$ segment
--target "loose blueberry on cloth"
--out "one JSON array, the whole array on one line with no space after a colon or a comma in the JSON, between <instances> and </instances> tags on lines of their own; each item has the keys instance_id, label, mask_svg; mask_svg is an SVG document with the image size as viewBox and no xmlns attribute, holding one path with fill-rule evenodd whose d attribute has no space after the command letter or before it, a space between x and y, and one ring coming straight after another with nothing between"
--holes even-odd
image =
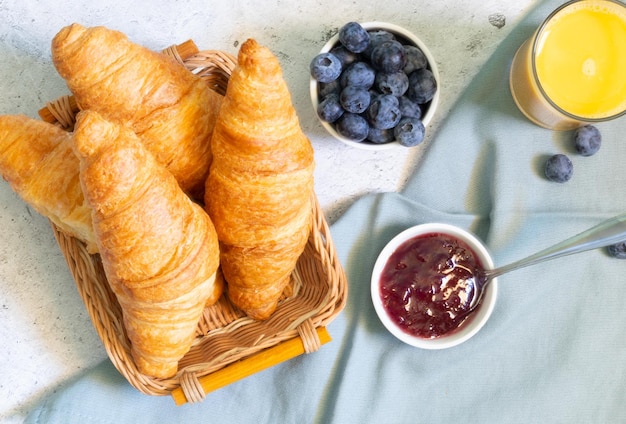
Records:
<instances>
[{"instance_id":1,"label":"loose blueberry on cloth","mask_svg":"<svg viewBox=\"0 0 626 424\"><path fill-rule=\"evenodd\" d=\"M602 137L598 128L593 125L583 125L575 131L574 140L576 151L584 156L591 156L598 152L601 146Z\"/></svg>"},{"instance_id":2,"label":"loose blueberry on cloth","mask_svg":"<svg viewBox=\"0 0 626 424\"><path fill-rule=\"evenodd\" d=\"M565 154L559 153L553 155L546 160L545 171L545 175L548 180L560 183L566 182L570 180L573 174L573 163Z\"/></svg>"}]
</instances>

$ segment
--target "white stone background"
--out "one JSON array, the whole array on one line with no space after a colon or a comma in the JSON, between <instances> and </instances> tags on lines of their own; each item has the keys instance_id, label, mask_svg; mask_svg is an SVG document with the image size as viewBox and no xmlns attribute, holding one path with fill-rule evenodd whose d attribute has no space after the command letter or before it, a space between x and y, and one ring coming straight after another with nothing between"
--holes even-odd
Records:
<instances>
[{"instance_id":1,"label":"white stone background","mask_svg":"<svg viewBox=\"0 0 626 424\"><path fill-rule=\"evenodd\" d=\"M254 38L271 49L279 58L303 129L310 138L316 153L315 188L328 222L333 223L355 199L367 193L400 190L413 169L419 165L439 126L461 93L497 46L536 0L440 0L338 1L320 0L299 2L239 0L209 3L201 0L140 2L121 0L95 2L83 1L50 2L34 0L0 0L0 114L22 113L34 117L46 102L68 93L67 88L52 66L50 58L50 40L64 26L76 21L86 26L103 25L125 32L131 40L156 50L191 39L202 49L220 49L236 54L238 45L248 38ZM0 421L8 423L21 422L24 416L37 402L74 376L106 358L106 354L94 330L46 220L21 201L4 181L0 180L0 394ZM327 135L317 120L308 92L308 66L311 59L340 26L349 21L386 21L405 27L422 39L436 59L441 79L441 98L437 115L427 129L427 138L421 146L374 152L347 147ZM504 18L505 26L494 25L494 18Z\"/></svg>"}]
</instances>

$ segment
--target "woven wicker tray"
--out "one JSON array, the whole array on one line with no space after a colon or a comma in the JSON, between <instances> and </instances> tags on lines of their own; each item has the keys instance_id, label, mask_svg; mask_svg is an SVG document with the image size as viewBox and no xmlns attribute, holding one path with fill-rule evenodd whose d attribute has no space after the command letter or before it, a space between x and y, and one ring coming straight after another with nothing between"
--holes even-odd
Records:
<instances>
[{"instance_id":1,"label":"woven wicker tray","mask_svg":"<svg viewBox=\"0 0 626 424\"><path fill-rule=\"evenodd\" d=\"M141 374L132 359L129 342L123 325L121 309L107 282L99 255L90 255L83 243L64 233L52 224L53 231L95 328L113 364L132 386L147 395L172 395L176 404L202 401L208 392L303 353L313 352L330 339L325 327L341 312L346 303L347 282L334 248L329 229L316 198L313 203L313 226L308 242L292 276L290 285L270 319L260 322L249 319L223 296L216 304L205 309L197 329L197 336L189 352L180 361L178 375L169 379L160 379ZM198 51L193 41L177 45L162 51L172 56L191 71L201 76L217 92L224 94L232 70L236 62L232 55L218 51ZM69 130L73 128L77 108L72 96L65 96L49 104L40 111L41 118Z\"/></svg>"}]
</instances>

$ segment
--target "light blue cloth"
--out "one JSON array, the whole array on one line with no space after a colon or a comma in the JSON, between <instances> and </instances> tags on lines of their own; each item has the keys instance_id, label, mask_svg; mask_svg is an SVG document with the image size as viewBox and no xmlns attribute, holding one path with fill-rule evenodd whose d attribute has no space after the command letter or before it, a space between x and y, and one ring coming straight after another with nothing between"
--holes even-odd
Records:
<instances>
[{"instance_id":1,"label":"light blue cloth","mask_svg":"<svg viewBox=\"0 0 626 424\"><path fill-rule=\"evenodd\" d=\"M398 232L414 224L435 221L451 223L473 230L489 247L500 265L526 256L626 210L624 162L626 158L626 117L600 126L604 143L599 153L591 157L576 156L571 143L572 132L556 133L530 124L515 107L508 88L508 66L516 49L560 1L543 1L510 34L469 87L443 125L403 193L370 194L357 201L332 227L333 238L348 277L350 292L346 309L328 328L334 340L313 354L301 356L210 394L204 402L176 407L171 399L142 395L130 386L108 361L88 372L41 403L28 418L26 423L247 423L609 423L626 422L626 277L626 263L597 250L523 269L501 277L498 302L490 321L473 339L457 347L441 351L424 351L402 344L385 331L374 312L369 292L371 270L379 250ZM541 176L545 157L554 153L568 153L574 162L574 178L565 184L550 183Z\"/></svg>"}]
</instances>

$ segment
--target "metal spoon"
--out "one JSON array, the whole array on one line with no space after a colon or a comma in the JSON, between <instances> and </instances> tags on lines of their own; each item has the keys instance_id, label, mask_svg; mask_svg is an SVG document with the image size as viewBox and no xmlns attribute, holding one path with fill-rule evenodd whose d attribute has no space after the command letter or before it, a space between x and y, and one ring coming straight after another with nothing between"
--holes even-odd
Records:
<instances>
[{"instance_id":1,"label":"metal spoon","mask_svg":"<svg viewBox=\"0 0 626 424\"><path fill-rule=\"evenodd\" d=\"M467 281L473 285L473 294L466 315L479 305L486 287L494 278L511 271L553 259L565 256L615 244L626 241L626 213L607 220L581 233L525 258L501 267L490 269L476 269L473 282Z\"/></svg>"}]
</instances>

